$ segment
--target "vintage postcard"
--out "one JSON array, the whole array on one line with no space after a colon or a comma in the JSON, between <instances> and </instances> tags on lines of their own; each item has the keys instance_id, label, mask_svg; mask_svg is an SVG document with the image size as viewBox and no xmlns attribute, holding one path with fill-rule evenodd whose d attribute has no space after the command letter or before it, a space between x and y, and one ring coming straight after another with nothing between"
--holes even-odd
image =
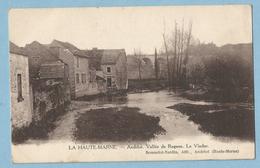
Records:
<instances>
[{"instance_id":1,"label":"vintage postcard","mask_svg":"<svg viewBox=\"0 0 260 168\"><path fill-rule=\"evenodd\" d=\"M217 6L177 6L119 7L51 8L11 9L9 13L9 39L11 112L12 144L12 158L15 163L67 162L136 161L191 160L249 159L255 159L254 87L253 80L252 21L252 7L248 5L219 5Z\"/></svg>"}]
</instances>

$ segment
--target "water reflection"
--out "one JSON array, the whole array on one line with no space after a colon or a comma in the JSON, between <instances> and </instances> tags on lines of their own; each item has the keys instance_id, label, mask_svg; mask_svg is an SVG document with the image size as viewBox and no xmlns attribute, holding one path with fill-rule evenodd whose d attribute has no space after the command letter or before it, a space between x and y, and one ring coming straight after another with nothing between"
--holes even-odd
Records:
<instances>
[{"instance_id":1,"label":"water reflection","mask_svg":"<svg viewBox=\"0 0 260 168\"><path fill-rule=\"evenodd\" d=\"M213 141L223 141L223 139L233 141L240 140L235 138L222 137L224 138L218 137L214 137L213 135L206 132L202 132L200 128L201 126L189 120L189 116L183 114L176 110L167 108L167 107L175 105L181 103L187 103L197 105L210 105L214 104L210 102L198 101L193 101L183 98L174 92L170 92L166 90L162 91L155 92L135 93L131 93L127 95L123 96L107 96L91 101L90 104L92 104L91 109L99 108L118 107L123 106L132 107L136 107L140 108L140 112L148 115L155 116L160 118L160 125L166 130L166 134L156 136L156 140L173 140L177 138L186 138L203 137L207 137Z\"/></svg>"},{"instance_id":2,"label":"water reflection","mask_svg":"<svg viewBox=\"0 0 260 168\"><path fill-rule=\"evenodd\" d=\"M118 96L114 97L108 96L96 99L91 102L92 106L94 103L98 108L104 107L125 106L132 107L136 107L140 108L140 112L148 115L160 117L160 124L166 131L166 135L160 135L156 138L159 140L164 139L172 139L182 137L206 135L206 134L202 132L198 129L198 125L197 125L192 122L188 121L188 117L175 110L166 108L170 106L174 105L178 103L188 103L205 104L209 104L205 102L196 102L185 99L172 92L164 91L159 91L157 92L135 93L129 94L126 96ZM96 108L93 105L92 108Z\"/></svg>"}]
</instances>

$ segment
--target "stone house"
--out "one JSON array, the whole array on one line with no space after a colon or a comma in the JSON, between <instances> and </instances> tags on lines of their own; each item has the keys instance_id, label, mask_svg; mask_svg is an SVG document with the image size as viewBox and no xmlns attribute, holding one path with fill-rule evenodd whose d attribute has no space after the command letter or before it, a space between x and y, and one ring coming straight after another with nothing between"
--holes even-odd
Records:
<instances>
[{"instance_id":1,"label":"stone house","mask_svg":"<svg viewBox=\"0 0 260 168\"><path fill-rule=\"evenodd\" d=\"M12 112L12 119L15 126L16 127L28 126L32 122L37 122L46 116L55 111L59 108L70 102L70 96L69 81L68 77L69 69L68 65L63 62L58 57L54 55L43 45L37 42L32 42L34 43L28 44L22 48L10 43L11 86L12 97L13 107L14 111L18 111L13 114ZM15 101L14 94L18 94L18 105L16 105ZM17 122L23 122L23 120L28 122L25 124L17 124ZM29 88L29 92L27 88L27 84ZM18 79L13 78L17 76ZM50 99L51 96L54 99ZM27 109L30 107L30 110Z\"/></svg>"},{"instance_id":2,"label":"stone house","mask_svg":"<svg viewBox=\"0 0 260 168\"><path fill-rule=\"evenodd\" d=\"M121 91L126 90L128 86L127 69L127 63L126 54L124 49L101 49L93 48L92 50L88 50L87 52L91 57L91 66L98 70L103 72L103 77L105 78L106 82L106 87L107 91L116 91L114 90Z\"/></svg>"},{"instance_id":3,"label":"stone house","mask_svg":"<svg viewBox=\"0 0 260 168\"><path fill-rule=\"evenodd\" d=\"M59 83L63 85L64 99L65 102L70 102L71 98L70 92L69 77L69 69L68 65L61 60L57 60L59 61L43 63L40 68L39 75L40 80L45 81L46 83L46 85L51 85L54 83Z\"/></svg>"},{"instance_id":4,"label":"stone house","mask_svg":"<svg viewBox=\"0 0 260 168\"><path fill-rule=\"evenodd\" d=\"M98 84L96 80L96 71L93 67L92 69L89 65L89 62L90 58L85 51L81 50L69 43L56 40L55 40L49 45L48 46L50 51L65 63L68 65L69 69L69 78L70 88L71 98L73 99L84 96L89 95L99 94L101 92L99 89Z\"/></svg>"},{"instance_id":5,"label":"stone house","mask_svg":"<svg viewBox=\"0 0 260 168\"><path fill-rule=\"evenodd\" d=\"M59 58L55 55L52 54L48 49L48 47L36 41L26 45L24 48L25 52L29 59L29 69L30 79L38 79L39 77L39 72L41 64L48 62L57 61Z\"/></svg>"},{"instance_id":6,"label":"stone house","mask_svg":"<svg viewBox=\"0 0 260 168\"><path fill-rule=\"evenodd\" d=\"M127 63L125 50L120 50L114 49L116 50L104 50L103 55L101 61L101 68L104 74L106 81L106 85L108 89L125 90L127 89L128 82L127 77Z\"/></svg>"},{"instance_id":7,"label":"stone house","mask_svg":"<svg viewBox=\"0 0 260 168\"><path fill-rule=\"evenodd\" d=\"M20 128L28 126L32 122L33 114L32 88L29 81L29 64L28 57L23 49L10 42L10 52L10 86L11 102L12 124L12 128Z\"/></svg>"},{"instance_id":8,"label":"stone house","mask_svg":"<svg viewBox=\"0 0 260 168\"><path fill-rule=\"evenodd\" d=\"M67 80L69 76L69 70L68 65L63 62L64 61L59 60L58 61L48 62L41 64L39 74L40 79L58 79Z\"/></svg>"}]
</instances>

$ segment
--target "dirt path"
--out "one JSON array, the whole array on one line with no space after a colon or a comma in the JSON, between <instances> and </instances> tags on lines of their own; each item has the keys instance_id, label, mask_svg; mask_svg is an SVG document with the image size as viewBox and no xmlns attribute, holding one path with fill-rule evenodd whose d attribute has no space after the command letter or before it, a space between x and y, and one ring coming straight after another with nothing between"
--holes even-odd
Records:
<instances>
[{"instance_id":1,"label":"dirt path","mask_svg":"<svg viewBox=\"0 0 260 168\"><path fill-rule=\"evenodd\" d=\"M74 139L74 135L73 135L75 128L75 123L76 119L80 116L80 114L90 110L91 109L96 109L103 108L102 106L98 106L98 105L92 102L91 103L86 101L72 101L71 104L70 110L55 123L56 124L56 128L51 132L49 134L49 140L70 140L70 141ZM113 107L114 107L114 105L110 106Z\"/></svg>"},{"instance_id":2,"label":"dirt path","mask_svg":"<svg viewBox=\"0 0 260 168\"><path fill-rule=\"evenodd\" d=\"M51 132L49 134L49 140L61 140L59 139L68 140L72 140L73 138L73 134L75 127L75 121L79 113L85 112L86 110L90 108L91 105L88 102L72 101L71 105L70 110L55 123L56 124L56 128Z\"/></svg>"}]
</instances>

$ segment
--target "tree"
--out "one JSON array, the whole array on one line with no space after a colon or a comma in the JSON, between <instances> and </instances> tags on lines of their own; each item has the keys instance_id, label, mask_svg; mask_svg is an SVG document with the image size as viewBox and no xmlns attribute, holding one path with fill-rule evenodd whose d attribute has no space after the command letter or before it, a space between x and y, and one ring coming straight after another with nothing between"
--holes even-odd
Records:
<instances>
[{"instance_id":1,"label":"tree","mask_svg":"<svg viewBox=\"0 0 260 168\"><path fill-rule=\"evenodd\" d=\"M138 71L139 80L143 79L142 78L142 71L141 73L142 69L143 55L141 51L142 50L138 50L138 52L135 48L134 50L134 55L137 59Z\"/></svg>"},{"instance_id":2,"label":"tree","mask_svg":"<svg viewBox=\"0 0 260 168\"><path fill-rule=\"evenodd\" d=\"M157 53L157 49L155 47L155 57L154 64L155 70L154 68L155 72L155 77L157 81L158 79L158 74L159 70L158 61Z\"/></svg>"},{"instance_id":3,"label":"tree","mask_svg":"<svg viewBox=\"0 0 260 168\"><path fill-rule=\"evenodd\" d=\"M176 67L177 57L177 28L178 30L177 26L177 22L175 20L175 30L173 34L175 36L171 39L175 39L171 42L173 43L174 55L172 69L172 76L173 80L172 84L173 86L175 85L176 87L176 71L177 65Z\"/></svg>"},{"instance_id":4,"label":"tree","mask_svg":"<svg viewBox=\"0 0 260 168\"><path fill-rule=\"evenodd\" d=\"M171 36L166 36L166 34L164 30L163 37L163 45L165 49L165 53L167 58L167 64L168 76L169 86L171 87L175 87L176 90L177 85L183 87L184 84L185 86L186 76L186 66L188 59L191 36L192 24L190 23L189 27L189 31L185 30L184 22L184 18L182 21L182 25L179 29L178 24L175 20L174 32L173 30ZM172 44L173 45L168 45L167 42L167 37Z\"/></svg>"},{"instance_id":5,"label":"tree","mask_svg":"<svg viewBox=\"0 0 260 168\"><path fill-rule=\"evenodd\" d=\"M204 67L202 63L196 63L198 64L191 65L189 69L190 69L189 76L190 76L189 81L192 84L196 86L202 85L204 83L205 77L205 71Z\"/></svg>"},{"instance_id":6,"label":"tree","mask_svg":"<svg viewBox=\"0 0 260 168\"><path fill-rule=\"evenodd\" d=\"M190 44L192 36L191 34L192 32L192 23L190 22L189 26L189 30L187 38L186 47L185 53L185 57L183 61L184 68L183 71L183 80L185 80L184 83L186 83L187 79L186 75L187 69L187 65L189 57Z\"/></svg>"},{"instance_id":7,"label":"tree","mask_svg":"<svg viewBox=\"0 0 260 168\"><path fill-rule=\"evenodd\" d=\"M167 78L168 76L167 80L168 78L168 84L170 88L171 85L171 79L170 75L171 77L170 72L169 61L169 57L168 48L166 41L166 36L164 31L163 36L164 44L166 57L167 63Z\"/></svg>"}]
</instances>

